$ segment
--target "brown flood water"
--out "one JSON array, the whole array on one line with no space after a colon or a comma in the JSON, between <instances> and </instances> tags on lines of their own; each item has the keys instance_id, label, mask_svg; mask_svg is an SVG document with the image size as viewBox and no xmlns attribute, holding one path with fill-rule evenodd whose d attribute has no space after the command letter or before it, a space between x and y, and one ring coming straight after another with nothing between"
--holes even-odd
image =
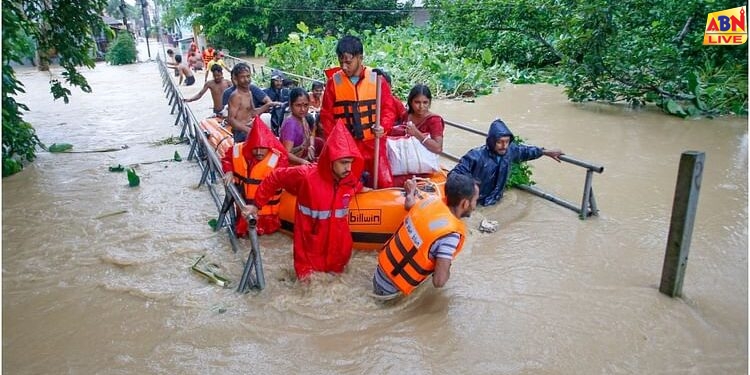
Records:
<instances>
[{"instance_id":1,"label":"brown flood water","mask_svg":"<svg viewBox=\"0 0 750 375\"><path fill-rule=\"evenodd\" d=\"M435 101L433 110L448 119L484 130L497 115L529 143L562 149L573 157L604 165L605 171L593 179L600 216L582 221L571 211L521 191L511 190L499 205L480 209L467 222L474 229L484 217L500 221L500 230L490 235L473 230L445 289L422 288L406 301L386 306L369 297L376 254L357 251L344 275L321 275L305 286L294 282L290 238L280 234L261 238L267 289L243 295L208 284L188 269L201 254L225 268L226 275L238 281L247 252L232 253L226 233L212 231L206 222L217 215L206 187L197 188L201 169L192 161L137 164L142 186L129 189L125 174L108 172L107 166L150 162L188 154L187 145L153 145L157 141L180 134L163 93L155 62L119 67L103 65L85 73L95 93L75 92L70 105L51 101L46 75L21 67L19 75L28 92L18 99L32 109L26 116L46 144L68 142L82 151L128 144L126 150L106 153L52 154L44 152L20 174L2 180L2 242L3 374L129 374L133 373L214 374L264 373L269 374L555 374L748 373L748 336L748 165L747 118L683 120L649 110L632 110L622 106L569 103L558 86L505 86L500 93L471 102ZM679 156L686 149L706 152L706 164L682 299L671 299L658 292ZM541 188L575 202L581 201L584 169L545 158L533 162L534 179ZM446 135L446 150L459 155L484 140L449 128ZM209 94L191 106L199 117L209 114ZM183 89L186 96L199 91L198 86Z\"/></svg>"}]
</instances>

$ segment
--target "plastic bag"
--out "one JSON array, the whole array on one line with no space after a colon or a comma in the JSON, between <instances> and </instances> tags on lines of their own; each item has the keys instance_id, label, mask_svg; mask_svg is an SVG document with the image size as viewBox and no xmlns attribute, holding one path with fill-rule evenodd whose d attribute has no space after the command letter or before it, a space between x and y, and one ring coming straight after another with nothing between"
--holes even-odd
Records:
<instances>
[{"instance_id":1,"label":"plastic bag","mask_svg":"<svg viewBox=\"0 0 750 375\"><path fill-rule=\"evenodd\" d=\"M408 136L406 137L388 137L386 142L388 158L391 166L392 175L419 174L425 174L440 170L439 155L434 153L429 150L415 137Z\"/></svg>"}]
</instances>

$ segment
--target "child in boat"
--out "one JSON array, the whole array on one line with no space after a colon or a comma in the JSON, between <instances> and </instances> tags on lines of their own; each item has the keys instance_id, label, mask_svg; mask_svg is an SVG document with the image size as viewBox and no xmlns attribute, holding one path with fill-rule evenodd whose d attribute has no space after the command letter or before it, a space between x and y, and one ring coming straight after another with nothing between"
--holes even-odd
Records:
<instances>
[{"instance_id":1,"label":"child in boat","mask_svg":"<svg viewBox=\"0 0 750 375\"><path fill-rule=\"evenodd\" d=\"M224 172L224 182L236 184L248 204L252 204L256 197L256 193L259 185L274 169L288 166L287 151L266 125L256 116L246 141L237 143L232 147L231 152L227 152L222 160L222 168ZM280 188L272 193L274 194L270 202L264 206L262 210L258 212L256 228L258 235L270 234L280 229L280 220L278 214L279 197L281 193ZM236 236L241 237L248 234L248 225L246 219L241 215L237 215L235 230Z\"/></svg>"},{"instance_id":2,"label":"child in boat","mask_svg":"<svg viewBox=\"0 0 750 375\"><path fill-rule=\"evenodd\" d=\"M314 124L310 124L307 119L309 108L309 94L302 88L295 88L291 90L289 100L291 111L291 115L284 120L280 130L280 140L288 152L290 164L295 165L299 165L308 164L316 160L323 146L324 140L315 136L314 128Z\"/></svg>"}]
</instances>

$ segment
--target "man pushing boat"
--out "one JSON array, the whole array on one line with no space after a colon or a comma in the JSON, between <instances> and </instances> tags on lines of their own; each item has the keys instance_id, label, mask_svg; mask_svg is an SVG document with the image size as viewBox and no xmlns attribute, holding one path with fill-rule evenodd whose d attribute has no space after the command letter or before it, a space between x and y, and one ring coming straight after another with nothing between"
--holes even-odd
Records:
<instances>
[{"instance_id":1,"label":"man pushing boat","mask_svg":"<svg viewBox=\"0 0 750 375\"><path fill-rule=\"evenodd\" d=\"M298 279L306 279L314 272L343 272L351 256L353 243L348 220L349 203L356 193L364 188L360 180L364 165L364 161L352 136L342 123L338 122L333 128L323 149L317 163L277 169L265 178L256 191L254 205L248 205L243 215L255 215L259 208L269 204L278 189L283 188L298 197L294 213L295 221L293 248L295 269Z\"/></svg>"}]
</instances>

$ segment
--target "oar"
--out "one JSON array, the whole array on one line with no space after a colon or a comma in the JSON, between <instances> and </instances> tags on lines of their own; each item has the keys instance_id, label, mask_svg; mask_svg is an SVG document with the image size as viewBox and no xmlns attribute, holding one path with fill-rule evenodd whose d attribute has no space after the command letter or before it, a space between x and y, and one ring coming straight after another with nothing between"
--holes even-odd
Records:
<instances>
[{"instance_id":1,"label":"oar","mask_svg":"<svg viewBox=\"0 0 750 375\"><path fill-rule=\"evenodd\" d=\"M376 115L375 128L381 128L381 102L382 98L381 87L381 80L382 78L380 74L377 74L376 83ZM378 170L380 147L380 137L375 136L375 142L373 176L373 189L378 189Z\"/></svg>"}]
</instances>

